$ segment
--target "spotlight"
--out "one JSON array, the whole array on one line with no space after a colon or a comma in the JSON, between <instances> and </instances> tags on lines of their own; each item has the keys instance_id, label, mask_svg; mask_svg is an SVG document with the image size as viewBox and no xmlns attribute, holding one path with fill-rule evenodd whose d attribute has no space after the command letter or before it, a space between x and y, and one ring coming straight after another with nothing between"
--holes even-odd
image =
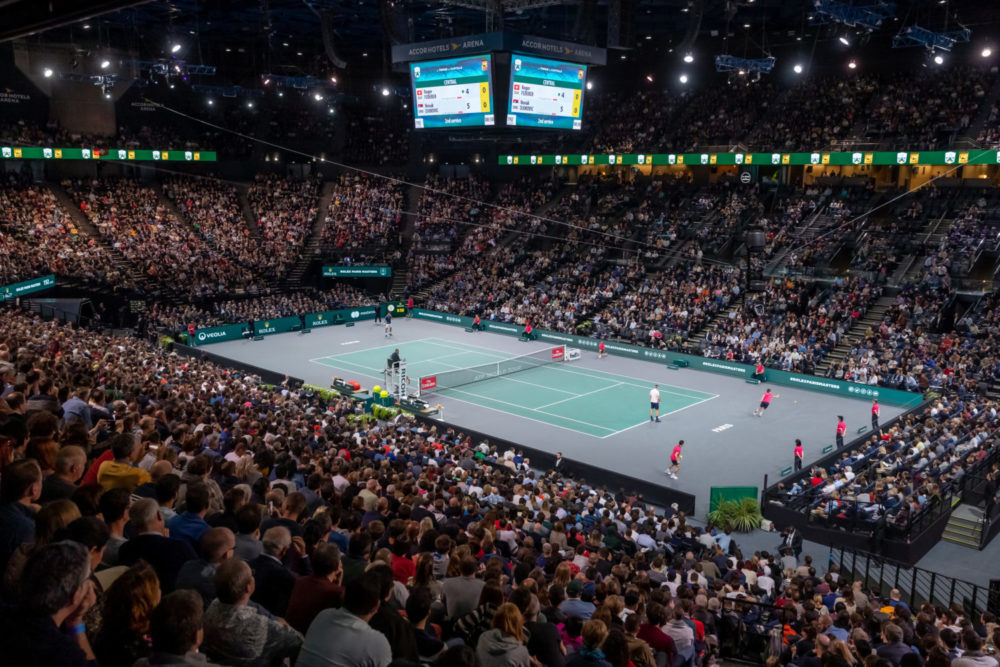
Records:
<instances>
[{"instance_id":1,"label":"spotlight","mask_svg":"<svg viewBox=\"0 0 1000 667\"><path fill-rule=\"evenodd\" d=\"M213 106L214 104L214 100L208 98L207 103L209 106Z\"/></svg>"},{"instance_id":2,"label":"spotlight","mask_svg":"<svg viewBox=\"0 0 1000 667\"><path fill-rule=\"evenodd\" d=\"M992 51L989 47L985 48L981 51L981 57L986 58L990 57L992 55Z\"/></svg>"},{"instance_id":3,"label":"spotlight","mask_svg":"<svg viewBox=\"0 0 1000 667\"><path fill-rule=\"evenodd\" d=\"M941 55L936 55L935 54L934 59L935 64L939 65L943 65L944 59Z\"/></svg>"},{"instance_id":4,"label":"spotlight","mask_svg":"<svg viewBox=\"0 0 1000 667\"><path fill-rule=\"evenodd\" d=\"M91 27L92 26L88 23L86 23L82 25L82 28L85 30L89 30Z\"/></svg>"},{"instance_id":5,"label":"spotlight","mask_svg":"<svg viewBox=\"0 0 1000 667\"><path fill-rule=\"evenodd\" d=\"M688 76L685 74L681 74L679 78L680 83L685 84L688 82Z\"/></svg>"},{"instance_id":6,"label":"spotlight","mask_svg":"<svg viewBox=\"0 0 1000 667\"><path fill-rule=\"evenodd\" d=\"M694 57L691 53L687 53L683 58L684 62L687 63L691 63L694 61Z\"/></svg>"},{"instance_id":7,"label":"spotlight","mask_svg":"<svg viewBox=\"0 0 1000 667\"><path fill-rule=\"evenodd\" d=\"M280 98L283 97L283 91L279 91L278 93L278 97Z\"/></svg>"},{"instance_id":8,"label":"spotlight","mask_svg":"<svg viewBox=\"0 0 1000 667\"><path fill-rule=\"evenodd\" d=\"M172 45L171 49L171 53L177 53L181 50L182 46L178 43L176 43Z\"/></svg>"},{"instance_id":9,"label":"spotlight","mask_svg":"<svg viewBox=\"0 0 1000 667\"><path fill-rule=\"evenodd\" d=\"M845 35L843 35L838 38L840 42L846 46L850 46L850 41L848 37Z\"/></svg>"},{"instance_id":10,"label":"spotlight","mask_svg":"<svg viewBox=\"0 0 1000 667\"><path fill-rule=\"evenodd\" d=\"M103 69L107 69L110 65L111 64L109 60L103 60L99 66Z\"/></svg>"},{"instance_id":11,"label":"spotlight","mask_svg":"<svg viewBox=\"0 0 1000 667\"><path fill-rule=\"evenodd\" d=\"M52 77L54 73L52 69L50 68L45 68L43 71L43 76L46 78L50 78Z\"/></svg>"},{"instance_id":12,"label":"spotlight","mask_svg":"<svg viewBox=\"0 0 1000 667\"><path fill-rule=\"evenodd\" d=\"M593 83L590 81L589 80L586 84L586 88L587 90L591 90L593 86Z\"/></svg>"},{"instance_id":13,"label":"spotlight","mask_svg":"<svg viewBox=\"0 0 1000 667\"><path fill-rule=\"evenodd\" d=\"M857 64L855 60L851 60L848 64L848 68L853 70L857 68Z\"/></svg>"},{"instance_id":14,"label":"spotlight","mask_svg":"<svg viewBox=\"0 0 1000 667\"><path fill-rule=\"evenodd\" d=\"M263 82L263 85L269 85L271 80L269 79L271 78L265 78Z\"/></svg>"},{"instance_id":15,"label":"spotlight","mask_svg":"<svg viewBox=\"0 0 1000 667\"><path fill-rule=\"evenodd\" d=\"M653 82L653 80L654 80L652 75L648 75L647 74L646 79L649 82Z\"/></svg>"},{"instance_id":16,"label":"spotlight","mask_svg":"<svg viewBox=\"0 0 1000 667\"><path fill-rule=\"evenodd\" d=\"M323 97L320 93L316 93L315 95L314 93L314 99L317 101L322 101Z\"/></svg>"},{"instance_id":17,"label":"spotlight","mask_svg":"<svg viewBox=\"0 0 1000 667\"><path fill-rule=\"evenodd\" d=\"M247 107L251 109L254 107L254 103L251 101L250 100L247 104Z\"/></svg>"},{"instance_id":18,"label":"spotlight","mask_svg":"<svg viewBox=\"0 0 1000 667\"><path fill-rule=\"evenodd\" d=\"M381 94L384 96L388 96L390 95L390 91L388 88L384 87L383 87L381 91Z\"/></svg>"},{"instance_id":19,"label":"spotlight","mask_svg":"<svg viewBox=\"0 0 1000 667\"><path fill-rule=\"evenodd\" d=\"M803 68L801 64L795 64L793 68L793 71L797 74L801 74L803 70Z\"/></svg>"},{"instance_id":20,"label":"spotlight","mask_svg":"<svg viewBox=\"0 0 1000 667\"><path fill-rule=\"evenodd\" d=\"M337 83L337 79L335 76L331 76L330 79L331 83L335 84Z\"/></svg>"},{"instance_id":21,"label":"spotlight","mask_svg":"<svg viewBox=\"0 0 1000 667\"><path fill-rule=\"evenodd\" d=\"M328 114L334 114L334 110L331 106L331 108L328 108Z\"/></svg>"}]
</instances>

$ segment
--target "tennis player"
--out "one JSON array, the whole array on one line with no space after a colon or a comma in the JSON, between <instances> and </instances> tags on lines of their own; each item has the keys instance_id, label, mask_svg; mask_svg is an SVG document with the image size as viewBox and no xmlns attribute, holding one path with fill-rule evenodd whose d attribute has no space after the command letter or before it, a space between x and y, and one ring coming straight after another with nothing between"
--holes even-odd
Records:
<instances>
[{"instance_id":1,"label":"tennis player","mask_svg":"<svg viewBox=\"0 0 1000 667\"><path fill-rule=\"evenodd\" d=\"M392 337L392 328L391 323L392 319L391 314L387 309L384 320L384 327L385 337Z\"/></svg>"},{"instance_id":2,"label":"tennis player","mask_svg":"<svg viewBox=\"0 0 1000 667\"><path fill-rule=\"evenodd\" d=\"M598 349L599 353L599 358L602 358L606 356L605 343L602 339L599 343Z\"/></svg>"},{"instance_id":3,"label":"tennis player","mask_svg":"<svg viewBox=\"0 0 1000 667\"><path fill-rule=\"evenodd\" d=\"M650 391L650 421L660 422L659 416L659 411L660 393L658 388L658 384L654 384L654 386Z\"/></svg>"},{"instance_id":4,"label":"tennis player","mask_svg":"<svg viewBox=\"0 0 1000 667\"><path fill-rule=\"evenodd\" d=\"M773 394L770 388L767 388L761 400L759 407L753 411L754 416L762 417L764 413L769 406L773 398L780 398L781 395Z\"/></svg>"},{"instance_id":5,"label":"tennis player","mask_svg":"<svg viewBox=\"0 0 1000 667\"><path fill-rule=\"evenodd\" d=\"M679 440L678 444L674 446L670 458L671 466L664 472L667 474L673 479L677 479L677 473L679 470L679 463L682 458L681 450L685 440Z\"/></svg>"}]
</instances>

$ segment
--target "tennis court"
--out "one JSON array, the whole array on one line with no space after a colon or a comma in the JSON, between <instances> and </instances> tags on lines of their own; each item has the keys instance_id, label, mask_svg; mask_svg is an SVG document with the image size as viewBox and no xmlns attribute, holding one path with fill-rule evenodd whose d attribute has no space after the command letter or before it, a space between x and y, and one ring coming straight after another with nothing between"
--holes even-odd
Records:
<instances>
[{"instance_id":1,"label":"tennis court","mask_svg":"<svg viewBox=\"0 0 1000 667\"><path fill-rule=\"evenodd\" d=\"M433 402L436 396L446 397L598 438L607 438L648 422L649 392L655 381L577 367L572 361L545 364L452 388L439 389L426 397ZM508 360L514 355L444 339L426 338L311 359L313 363L335 368L358 371L375 378L381 377L387 358L397 346L407 363L407 373L414 383L418 378ZM713 399L718 395L660 383L660 418Z\"/></svg>"}]
</instances>

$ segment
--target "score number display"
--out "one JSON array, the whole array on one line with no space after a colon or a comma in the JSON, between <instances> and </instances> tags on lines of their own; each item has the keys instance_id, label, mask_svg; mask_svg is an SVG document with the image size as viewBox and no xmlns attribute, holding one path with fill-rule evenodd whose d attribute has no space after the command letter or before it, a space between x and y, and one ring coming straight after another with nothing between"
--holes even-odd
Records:
<instances>
[{"instance_id":1,"label":"score number display","mask_svg":"<svg viewBox=\"0 0 1000 667\"><path fill-rule=\"evenodd\" d=\"M494 126L494 114L492 90L492 55L482 55L442 60L410 63L411 79L413 90L414 123L416 129L462 126Z\"/></svg>"},{"instance_id":2,"label":"score number display","mask_svg":"<svg viewBox=\"0 0 1000 667\"><path fill-rule=\"evenodd\" d=\"M582 126L583 93L585 89L587 69L585 65L549 60L514 53L511 57L511 78L507 125L512 126L557 128L579 130Z\"/></svg>"}]
</instances>

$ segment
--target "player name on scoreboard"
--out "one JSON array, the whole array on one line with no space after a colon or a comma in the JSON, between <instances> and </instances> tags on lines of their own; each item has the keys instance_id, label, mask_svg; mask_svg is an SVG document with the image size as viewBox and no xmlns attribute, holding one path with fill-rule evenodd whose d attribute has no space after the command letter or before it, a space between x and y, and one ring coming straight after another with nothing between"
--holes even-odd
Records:
<instances>
[{"instance_id":1,"label":"player name on scoreboard","mask_svg":"<svg viewBox=\"0 0 1000 667\"><path fill-rule=\"evenodd\" d=\"M581 90L559 87L555 81L547 80L542 80L537 84L524 81L514 83L511 104L511 108L514 112L527 113L543 116L578 117L581 99ZM538 124L544 124L545 119L538 119Z\"/></svg>"},{"instance_id":2,"label":"player name on scoreboard","mask_svg":"<svg viewBox=\"0 0 1000 667\"><path fill-rule=\"evenodd\" d=\"M418 117L452 115L457 116L469 113L489 113L491 107L488 81L445 79L440 85L416 89ZM454 121L459 123L461 118Z\"/></svg>"}]
</instances>

